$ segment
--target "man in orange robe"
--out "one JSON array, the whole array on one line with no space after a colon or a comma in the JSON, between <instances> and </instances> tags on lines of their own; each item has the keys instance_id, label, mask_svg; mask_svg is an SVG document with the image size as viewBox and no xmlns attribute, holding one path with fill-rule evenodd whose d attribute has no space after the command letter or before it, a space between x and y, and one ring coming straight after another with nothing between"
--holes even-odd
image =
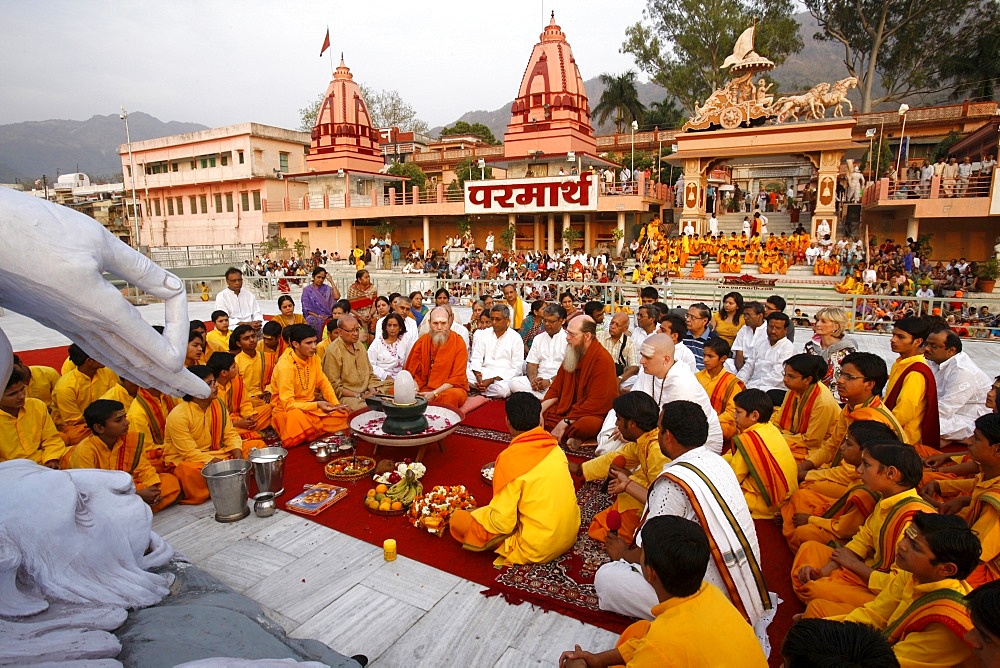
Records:
<instances>
[{"instance_id":1,"label":"man in orange robe","mask_svg":"<svg viewBox=\"0 0 1000 668\"><path fill-rule=\"evenodd\" d=\"M613 359L605 348L596 342L596 322L584 314L571 320L567 328L567 347L563 363L542 401L545 428L562 443L577 447L583 440L596 437L618 394L617 376Z\"/></svg>"},{"instance_id":2,"label":"man in orange robe","mask_svg":"<svg viewBox=\"0 0 1000 668\"><path fill-rule=\"evenodd\" d=\"M471 511L457 510L450 519L450 533L467 549L478 552L497 547L496 566L548 562L559 557L575 544L580 529L580 511L566 456L555 439L541 427L541 403L532 393L516 392L506 400L506 421L513 440L497 457L493 480L493 499L488 505Z\"/></svg>"},{"instance_id":3,"label":"man in orange robe","mask_svg":"<svg viewBox=\"0 0 1000 668\"><path fill-rule=\"evenodd\" d=\"M404 367L413 377L418 391L428 400L459 409L467 400L469 387L467 375L468 349L460 336L450 329L450 320L448 311L442 307L435 307L429 314L431 331L419 337L409 354Z\"/></svg>"},{"instance_id":4,"label":"man in orange robe","mask_svg":"<svg viewBox=\"0 0 1000 668\"><path fill-rule=\"evenodd\" d=\"M61 469L90 468L123 471L132 476L137 494L156 512L171 505L178 499L181 489L177 478L169 473L158 474L146 456L144 449L147 444L145 434L129 431L130 426L122 402L100 399L91 403L84 412L85 423L93 433L70 450L62 459Z\"/></svg>"},{"instance_id":5,"label":"man in orange robe","mask_svg":"<svg viewBox=\"0 0 1000 668\"><path fill-rule=\"evenodd\" d=\"M251 440L260 442L252 445L256 447L264 447L262 431L271 426L272 408L270 404L263 404L260 408L255 408L250 395L242 378L239 374L234 354L226 352L215 352L210 357L208 367L212 370L219 388L219 396L229 412L231 422L244 441Z\"/></svg>"},{"instance_id":6,"label":"man in orange robe","mask_svg":"<svg viewBox=\"0 0 1000 668\"><path fill-rule=\"evenodd\" d=\"M272 380L274 391L272 400L274 404L272 420L285 448L293 447L348 428L348 407L340 403L315 354L317 339L315 329L305 324L298 324L285 328L291 350L280 357L275 367ZM322 400L316 401L317 391L322 396Z\"/></svg>"}]
</instances>

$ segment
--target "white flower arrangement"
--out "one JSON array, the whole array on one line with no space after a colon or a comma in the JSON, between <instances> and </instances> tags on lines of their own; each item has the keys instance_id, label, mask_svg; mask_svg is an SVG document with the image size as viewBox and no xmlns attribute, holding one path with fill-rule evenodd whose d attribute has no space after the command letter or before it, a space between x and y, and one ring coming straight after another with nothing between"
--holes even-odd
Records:
<instances>
[{"instance_id":1,"label":"white flower arrangement","mask_svg":"<svg viewBox=\"0 0 1000 668\"><path fill-rule=\"evenodd\" d=\"M407 470L411 470L417 480L421 479L426 473L426 466L418 462L404 462L397 463L395 470L387 472L383 474L373 476L373 480L378 483L387 484L392 484L405 477ZM395 474L398 478L389 479Z\"/></svg>"}]
</instances>

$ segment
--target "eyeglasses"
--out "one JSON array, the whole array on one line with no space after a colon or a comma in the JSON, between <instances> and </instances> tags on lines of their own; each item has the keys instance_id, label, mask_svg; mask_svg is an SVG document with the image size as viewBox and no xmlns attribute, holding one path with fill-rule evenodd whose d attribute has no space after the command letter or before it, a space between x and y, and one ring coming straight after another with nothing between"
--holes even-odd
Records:
<instances>
[{"instance_id":1,"label":"eyeglasses","mask_svg":"<svg viewBox=\"0 0 1000 668\"><path fill-rule=\"evenodd\" d=\"M684 316L685 320L690 320L707 319L707 317L693 314L687 314Z\"/></svg>"},{"instance_id":2,"label":"eyeglasses","mask_svg":"<svg viewBox=\"0 0 1000 668\"><path fill-rule=\"evenodd\" d=\"M838 380L842 378L846 379L850 381L861 380L866 380L864 376L859 375L855 375L842 372L835 373L835 378Z\"/></svg>"}]
</instances>

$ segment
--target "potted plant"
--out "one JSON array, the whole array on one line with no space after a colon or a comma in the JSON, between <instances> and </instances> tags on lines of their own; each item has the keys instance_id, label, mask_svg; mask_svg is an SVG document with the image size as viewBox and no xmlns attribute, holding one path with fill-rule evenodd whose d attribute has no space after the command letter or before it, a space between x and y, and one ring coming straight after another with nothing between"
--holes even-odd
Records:
<instances>
[{"instance_id":1,"label":"potted plant","mask_svg":"<svg viewBox=\"0 0 1000 668\"><path fill-rule=\"evenodd\" d=\"M621 257L624 236L624 230L623 230L616 227L612 229L611 234L612 239L615 244L616 254L617 257Z\"/></svg>"},{"instance_id":2,"label":"potted plant","mask_svg":"<svg viewBox=\"0 0 1000 668\"><path fill-rule=\"evenodd\" d=\"M1000 275L1000 261L994 256L978 264L976 271L976 275L979 279L979 287L981 292L986 293L992 293L997 280Z\"/></svg>"},{"instance_id":3,"label":"potted plant","mask_svg":"<svg viewBox=\"0 0 1000 668\"><path fill-rule=\"evenodd\" d=\"M502 246L511 251L515 250L516 238L516 228L513 226L507 226L500 236L500 241Z\"/></svg>"},{"instance_id":4,"label":"potted plant","mask_svg":"<svg viewBox=\"0 0 1000 668\"><path fill-rule=\"evenodd\" d=\"M582 232L572 227L566 227L562 229L561 237L564 243L564 247L571 250L575 242L582 236Z\"/></svg>"}]
</instances>

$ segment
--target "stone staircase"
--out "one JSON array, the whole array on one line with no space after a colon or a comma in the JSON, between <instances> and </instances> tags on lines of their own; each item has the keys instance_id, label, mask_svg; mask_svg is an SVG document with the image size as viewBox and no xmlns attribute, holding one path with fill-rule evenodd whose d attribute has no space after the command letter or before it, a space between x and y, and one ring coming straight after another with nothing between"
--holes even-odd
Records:
<instances>
[{"instance_id":1,"label":"stone staircase","mask_svg":"<svg viewBox=\"0 0 1000 668\"><path fill-rule=\"evenodd\" d=\"M805 213L801 214L798 223L791 223L789 213L783 212L763 213L768 220L768 232L777 235L784 231L787 236L791 234L799 223L808 230L810 229L810 215ZM740 212L738 213L726 213L719 216L719 230L727 235L734 231L739 235L742 231L742 222L744 217L753 213Z\"/></svg>"}]
</instances>

